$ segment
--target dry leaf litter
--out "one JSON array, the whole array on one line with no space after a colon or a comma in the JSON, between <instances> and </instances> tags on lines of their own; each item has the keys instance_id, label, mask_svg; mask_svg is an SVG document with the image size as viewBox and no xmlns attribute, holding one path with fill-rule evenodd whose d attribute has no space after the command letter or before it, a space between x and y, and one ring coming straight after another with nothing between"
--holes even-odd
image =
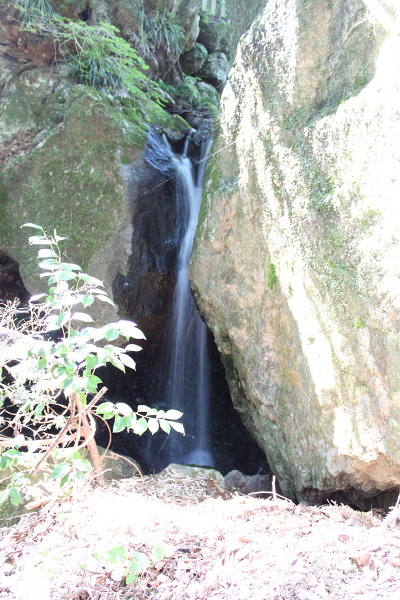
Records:
<instances>
[{"instance_id":1,"label":"dry leaf litter","mask_svg":"<svg viewBox=\"0 0 400 600\"><path fill-rule=\"evenodd\" d=\"M169 468L158 475L132 479L83 491L80 498L55 499L32 514L25 515L18 524L1 530L0 569L0 597L9 600L103 600L152 598L156 600L314 600L322 598L374 600L380 598L400 600L400 508L394 508L385 519L373 513L359 513L345 506L306 507L267 493L264 498L244 496L226 489L222 484L203 476L191 478ZM125 546L128 559L136 551L143 552L150 558L153 548L163 546L167 555L145 570L138 579L129 585L104 558L104 553L117 546Z\"/></svg>"}]
</instances>

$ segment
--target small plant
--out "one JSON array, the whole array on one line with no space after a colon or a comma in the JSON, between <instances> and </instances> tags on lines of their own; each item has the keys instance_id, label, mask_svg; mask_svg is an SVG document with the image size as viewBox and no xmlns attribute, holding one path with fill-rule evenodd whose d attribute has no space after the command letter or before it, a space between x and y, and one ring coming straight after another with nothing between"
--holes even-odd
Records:
<instances>
[{"instance_id":1,"label":"small plant","mask_svg":"<svg viewBox=\"0 0 400 600\"><path fill-rule=\"evenodd\" d=\"M97 328L86 325L94 320L87 312L76 310L80 304L86 310L96 301L114 304L105 291L101 281L84 273L78 265L64 261L58 242L66 239L55 233L49 237L40 226L29 223L25 225L39 230L39 235L29 236L30 244L42 246L38 254L40 268L44 271L41 276L48 278L49 292L32 297L31 303L44 298L44 302L36 306L34 314L45 313L36 331L34 323L21 328L10 324L10 311L6 312L9 326L1 329L6 332L0 352L2 365L13 379L11 383L2 381L0 388L3 408L0 415L3 427L12 428L15 432L30 431L32 440L20 434L17 438L1 438L2 445L11 447L3 455L0 462L0 470L13 465L17 471L10 476L8 486L0 495L0 504L10 497L14 505L20 502L18 486L27 472L25 461L27 454L19 451L18 447L25 446L33 452L39 448L47 447L46 452L32 456L37 458L31 473L35 473L60 446L69 446L57 452L62 460L51 473L52 478L60 481L60 485L84 481L93 466L100 483L104 483L102 463L94 440L95 428L94 414L106 419L114 418L113 432L118 432L127 429L141 435L148 429L153 433L161 429L168 433L172 428L184 434L183 424L176 422L183 414L176 410L160 411L141 405L134 411L127 404L107 402L97 405L107 388L97 391L101 380L95 373L98 368L110 363L119 369L135 368L135 362L128 353L141 350L136 344L128 344L124 349L109 343L121 338L144 339L144 334L131 322L122 320ZM79 450L87 445L92 465L79 454ZM12 418L6 418L7 410L3 407L8 401L12 407ZM48 338L55 331L56 339ZM88 394L95 395L90 401ZM61 392L66 401L62 401Z\"/></svg>"},{"instance_id":2,"label":"small plant","mask_svg":"<svg viewBox=\"0 0 400 600\"><path fill-rule=\"evenodd\" d=\"M54 16L55 12L52 2L49 0L17 0L16 7L20 12L21 17L25 24L40 21L45 21Z\"/></svg>"},{"instance_id":3,"label":"small plant","mask_svg":"<svg viewBox=\"0 0 400 600\"><path fill-rule=\"evenodd\" d=\"M159 11L157 15L153 15L147 18L145 22L145 30L148 42L150 46L153 50L162 49L166 50L173 62L177 60L181 51L181 45L184 38L184 31L179 22L178 17L169 11Z\"/></svg>"},{"instance_id":4,"label":"small plant","mask_svg":"<svg viewBox=\"0 0 400 600\"><path fill-rule=\"evenodd\" d=\"M63 18L54 12L36 9L33 13L28 7L33 0L24 0L18 5L23 15L23 30L50 37L53 41L55 50L54 60L64 59L70 64L72 77L76 82L98 89L105 88L119 98L128 96L135 100L146 99L150 96L155 101L162 104L163 100L156 83L152 81L144 74L148 67L132 46L121 37L118 29L107 23L92 26L80 21L76 22ZM47 0L36 0L42 2L47 2ZM28 12L32 17L27 18Z\"/></svg>"},{"instance_id":5,"label":"small plant","mask_svg":"<svg viewBox=\"0 0 400 600\"><path fill-rule=\"evenodd\" d=\"M172 553L172 548L165 544L152 549L151 560L142 552L135 551L130 554L124 546L117 546L107 551L102 555L95 553L94 555L97 561L101 563L107 568L107 563L112 566L110 577L115 581L119 581L124 578L128 585L139 578L137 577L145 570Z\"/></svg>"}]
</instances>

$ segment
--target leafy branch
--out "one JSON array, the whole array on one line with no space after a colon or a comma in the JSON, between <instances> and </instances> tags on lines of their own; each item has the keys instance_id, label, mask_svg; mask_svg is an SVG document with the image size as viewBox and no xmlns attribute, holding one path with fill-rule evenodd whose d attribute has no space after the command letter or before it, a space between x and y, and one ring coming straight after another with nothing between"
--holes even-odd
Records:
<instances>
[{"instance_id":1,"label":"leafy branch","mask_svg":"<svg viewBox=\"0 0 400 600\"><path fill-rule=\"evenodd\" d=\"M140 405L135 412L127 404L106 402L96 406L107 390L103 388L98 392L101 380L96 374L96 369L110 363L125 373L126 367L135 369L135 362L128 353L140 350L138 345L130 343L123 348L110 343L120 338L144 339L144 334L130 321L122 320L99 327L87 326L94 321L90 314L84 310L76 310L79 305L88 310L96 300L116 306L107 294L101 281L82 272L80 265L64 261L59 242L65 240L55 232L49 237L39 225L28 223L24 225L40 231L29 237L30 244L41 246L38 253L39 265L43 272L40 276L48 279L49 292L31 297L29 313L35 317L21 326L16 325L12 311L15 305L0 310L0 364L13 379L10 384L3 379L0 386L0 400L3 406L0 416L0 423L7 429L12 427L15 437L0 436L0 447L9 447L0 462L0 470L12 464L17 467L25 458L18 448L25 445L31 453L44 448L45 452L38 455L30 474L42 468L49 456L62 446L70 446L62 451L69 452L67 459L52 472L52 477L60 480L61 486L68 482L85 479L92 466L80 456L79 450L84 447L88 448L97 480L104 484L103 467L94 438L96 428L94 416L98 415L104 419L114 418L113 433L128 429L141 436L147 429L153 434L160 429L168 433L173 429L184 434L184 427L177 421L183 414L175 410L163 411ZM20 476L17 472L5 492L0 495L0 504L9 497L17 501L16 489ZM27 437L21 434L22 430L30 433ZM8 410L7 402L11 403L12 411ZM88 394L95 394L89 402ZM41 314L36 324L34 318Z\"/></svg>"}]
</instances>

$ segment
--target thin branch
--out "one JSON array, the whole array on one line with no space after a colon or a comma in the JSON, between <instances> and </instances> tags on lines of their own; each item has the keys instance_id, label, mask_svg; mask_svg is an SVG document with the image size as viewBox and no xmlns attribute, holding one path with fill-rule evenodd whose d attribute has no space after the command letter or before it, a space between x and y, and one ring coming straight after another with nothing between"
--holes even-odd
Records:
<instances>
[{"instance_id":1,"label":"thin branch","mask_svg":"<svg viewBox=\"0 0 400 600\"><path fill-rule=\"evenodd\" d=\"M98 401L106 392L108 388L103 387L94 397L89 404L85 406L81 412L76 415L70 417L64 427L61 431L57 436L53 443L43 456L35 466L31 473L31 474L35 474L41 465L60 443L63 438L74 423L81 417L88 413L90 418L90 412L93 407ZM83 445L76 447L77 450L81 448L86 446L88 442L92 440L94 436L94 432L86 441Z\"/></svg>"}]
</instances>

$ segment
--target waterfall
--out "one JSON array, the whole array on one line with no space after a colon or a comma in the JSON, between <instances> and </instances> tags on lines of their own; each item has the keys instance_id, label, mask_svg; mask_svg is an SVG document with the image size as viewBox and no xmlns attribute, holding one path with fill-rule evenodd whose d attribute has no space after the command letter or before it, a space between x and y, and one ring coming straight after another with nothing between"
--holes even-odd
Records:
<instances>
[{"instance_id":1,"label":"waterfall","mask_svg":"<svg viewBox=\"0 0 400 600\"><path fill-rule=\"evenodd\" d=\"M180 435L171 431L166 447L170 462L213 466L213 460L209 448L208 434L209 408L209 366L207 342L207 327L198 314L196 305L191 293L190 281L188 275L188 267L199 215L207 158L211 144L211 140L203 144L201 160L196 170L187 154L189 138L187 138L182 155L176 154L165 138L165 143L175 168L177 179L177 201L180 229L177 234L181 240L177 261L176 282L164 347L164 355L166 363L166 383L163 392L165 406L179 410L184 413L183 418L187 436L183 441Z\"/></svg>"}]
</instances>

